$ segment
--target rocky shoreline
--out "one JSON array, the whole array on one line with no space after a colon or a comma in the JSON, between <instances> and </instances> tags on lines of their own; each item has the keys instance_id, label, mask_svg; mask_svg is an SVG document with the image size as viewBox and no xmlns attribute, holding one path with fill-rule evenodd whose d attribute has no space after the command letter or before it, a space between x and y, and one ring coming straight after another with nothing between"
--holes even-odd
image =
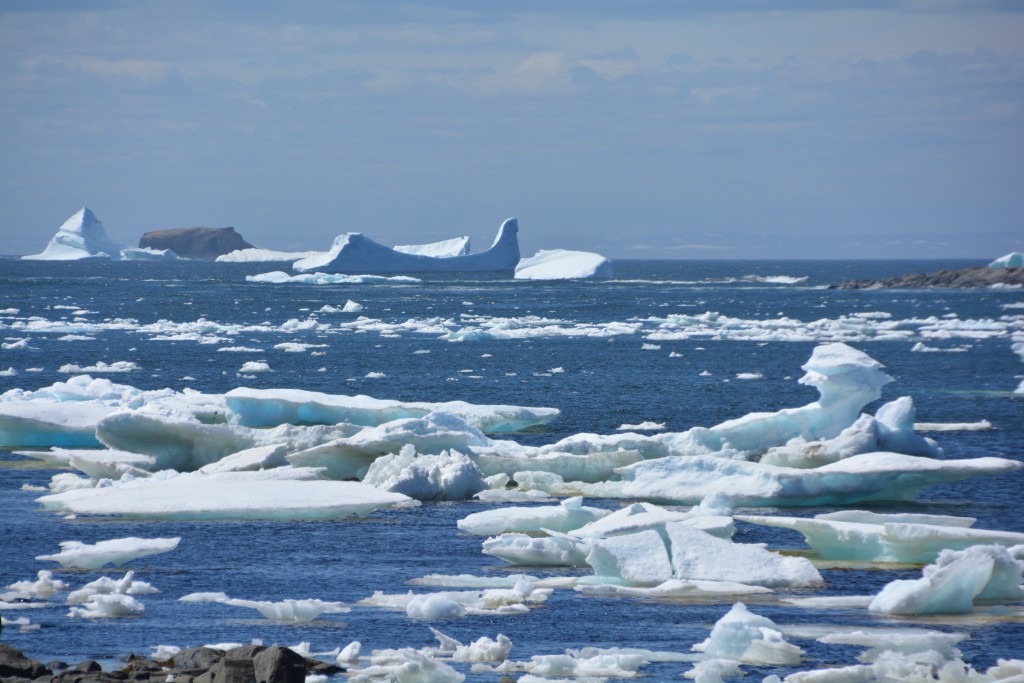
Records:
<instances>
[{"instance_id":1,"label":"rocky shoreline","mask_svg":"<svg viewBox=\"0 0 1024 683\"><path fill-rule=\"evenodd\" d=\"M24 683L29 680L38 683L124 683L130 681L189 683L304 683L307 676L342 674L346 670L336 665L306 658L285 647L277 646L247 645L224 651L206 647L187 648L180 651L167 661L156 661L129 654L122 667L105 672L99 663L88 659L72 666L63 662L42 663L27 657L20 651L0 641L0 683Z\"/></svg>"},{"instance_id":2,"label":"rocky shoreline","mask_svg":"<svg viewBox=\"0 0 1024 683\"><path fill-rule=\"evenodd\" d=\"M907 274L897 277L880 280L844 280L838 284L830 285L828 289L870 289L893 288L987 288L995 286L1024 286L1024 268L1005 268L976 267L956 270L944 270L936 272L919 274Z\"/></svg>"}]
</instances>

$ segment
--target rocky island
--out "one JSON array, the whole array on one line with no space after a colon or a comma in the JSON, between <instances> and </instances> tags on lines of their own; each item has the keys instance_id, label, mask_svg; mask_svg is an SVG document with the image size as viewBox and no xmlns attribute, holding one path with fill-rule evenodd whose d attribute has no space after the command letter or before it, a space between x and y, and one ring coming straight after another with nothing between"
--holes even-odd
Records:
<instances>
[{"instance_id":1,"label":"rocky island","mask_svg":"<svg viewBox=\"0 0 1024 683\"><path fill-rule=\"evenodd\" d=\"M254 248L235 231L234 227L219 228L199 227L161 230L146 232L140 239L139 244L140 248L169 249L180 257L192 259L213 259L237 250Z\"/></svg>"},{"instance_id":2,"label":"rocky island","mask_svg":"<svg viewBox=\"0 0 1024 683\"><path fill-rule=\"evenodd\" d=\"M1024 268L1020 267L1001 268L997 267L975 267L955 270L945 270L929 273L906 274L897 277L879 280L844 280L838 284L830 285L829 289L869 289L892 288L985 288L995 286L1024 286Z\"/></svg>"}]
</instances>

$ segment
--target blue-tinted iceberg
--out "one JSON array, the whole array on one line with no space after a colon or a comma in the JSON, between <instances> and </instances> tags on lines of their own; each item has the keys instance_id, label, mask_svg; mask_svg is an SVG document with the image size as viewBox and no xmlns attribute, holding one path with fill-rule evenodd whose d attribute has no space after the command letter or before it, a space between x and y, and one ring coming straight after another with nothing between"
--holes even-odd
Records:
<instances>
[{"instance_id":1,"label":"blue-tinted iceberg","mask_svg":"<svg viewBox=\"0 0 1024 683\"><path fill-rule=\"evenodd\" d=\"M1020 252L1012 252L994 260L994 261L989 264L988 268L1019 268L1024 267L1024 253Z\"/></svg>"},{"instance_id":2,"label":"blue-tinted iceberg","mask_svg":"<svg viewBox=\"0 0 1024 683\"><path fill-rule=\"evenodd\" d=\"M300 273L320 272L329 273L370 274L438 272L462 272L513 271L520 260L518 240L518 221L514 218L508 218L501 226L493 245L487 250L479 253L454 256L433 256L420 253L406 253L375 242L360 233L348 233L337 236L329 251L322 255L299 260L292 265L293 269Z\"/></svg>"}]
</instances>

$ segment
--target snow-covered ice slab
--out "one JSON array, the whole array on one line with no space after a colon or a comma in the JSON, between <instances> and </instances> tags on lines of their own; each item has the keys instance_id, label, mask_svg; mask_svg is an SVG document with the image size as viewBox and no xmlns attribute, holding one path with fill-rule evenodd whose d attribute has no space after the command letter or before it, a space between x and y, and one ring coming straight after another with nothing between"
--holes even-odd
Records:
<instances>
[{"instance_id":1,"label":"snow-covered ice slab","mask_svg":"<svg viewBox=\"0 0 1024 683\"><path fill-rule=\"evenodd\" d=\"M387 276L367 274L348 275L322 272L304 273L297 275L290 275L282 271L274 271L253 275L246 275L247 282L277 284L301 284L322 285L345 284L423 284L421 279L405 276Z\"/></svg>"},{"instance_id":2,"label":"snow-covered ice slab","mask_svg":"<svg viewBox=\"0 0 1024 683\"><path fill-rule=\"evenodd\" d=\"M1024 590L1021 585L1024 571L1024 545L1008 549L1004 547L977 545L962 551L947 550L942 552L935 563L924 567L922 578L915 580L896 580L885 586L869 605L869 611L891 614L909 615L928 614L960 614L972 612L975 598L994 600L1018 600L1024 597Z\"/></svg>"},{"instance_id":3,"label":"snow-covered ice slab","mask_svg":"<svg viewBox=\"0 0 1024 683\"><path fill-rule=\"evenodd\" d=\"M688 600L715 599L725 596L732 596L773 593L772 589L729 581L689 580L671 579L652 587L626 586L614 584L581 583L574 588L583 595L601 597L626 597L656 599Z\"/></svg>"},{"instance_id":4,"label":"snow-covered ice slab","mask_svg":"<svg viewBox=\"0 0 1024 683\"><path fill-rule=\"evenodd\" d=\"M1013 471L1024 466L1021 462L995 457L955 460L943 460L885 452L860 454L816 469L787 468L710 456L677 456L645 461L616 470L622 477L619 496L672 503L694 503L713 493L725 493L741 506L809 505L846 505L866 501L891 501L912 500L921 489L928 486Z\"/></svg>"},{"instance_id":5,"label":"snow-covered ice slab","mask_svg":"<svg viewBox=\"0 0 1024 683\"><path fill-rule=\"evenodd\" d=\"M110 258L117 259L123 246L110 239L106 233L103 225L89 208L84 207L63 222L42 253L21 257L27 260L75 260L87 258Z\"/></svg>"},{"instance_id":6,"label":"snow-covered ice slab","mask_svg":"<svg viewBox=\"0 0 1024 683\"><path fill-rule=\"evenodd\" d=\"M442 258L466 255L470 253L470 239L467 235L431 243L411 245L396 245L392 247L396 252Z\"/></svg>"},{"instance_id":7,"label":"snow-covered ice slab","mask_svg":"<svg viewBox=\"0 0 1024 683\"><path fill-rule=\"evenodd\" d=\"M545 424L557 418L561 412L555 408L514 406L508 405L477 405L459 401L452 401L440 403L414 402L380 399L362 395L351 396L292 389L268 389L236 388L226 393L224 399L234 423L251 427L269 427L288 423L298 425L331 425L343 422L363 426L377 426L397 419L423 417L436 410L458 416L485 433L514 432L533 426Z\"/></svg>"},{"instance_id":8,"label":"snow-covered ice slab","mask_svg":"<svg viewBox=\"0 0 1024 683\"><path fill-rule=\"evenodd\" d=\"M456 618L468 615L505 615L526 613L534 606L547 602L553 589L537 587L528 577L521 576L513 587L463 591L446 591L422 594L388 594L378 591L368 598L361 600L357 604L403 611L412 618L429 619L441 619Z\"/></svg>"},{"instance_id":9,"label":"snow-covered ice slab","mask_svg":"<svg viewBox=\"0 0 1024 683\"><path fill-rule=\"evenodd\" d=\"M181 537L148 539L133 537L100 541L95 544L86 544L79 541L65 541L60 543L61 551L56 554L36 556L36 560L50 560L58 562L65 568L98 569L110 564L120 566L130 561L140 558L172 551L178 546Z\"/></svg>"},{"instance_id":10,"label":"snow-covered ice slab","mask_svg":"<svg viewBox=\"0 0 1024 683\"><path fill-rule=\"evenodd\" d=\"M584 506L582 497L574 497L564 500L557 506L504 507L472 514L458 521L457 525L459 529L475 535L495 535L512 532L524 533L539 532L544 529L567 532L577 529L608 515L612 511Z\"/></svg>"},{"instance_id":11,"label":"snow-covered ice slab","mask_svg":"<svg viewBox=\"0 0 1024 683\"><path fill-rule=\"evenodd\" d=\"M590 543L561 534L547 536L539 537L516 533L508 533L486 539L482 545L482 552L514 565L533 566L572 566L581 567L586 566L586 559L590 549Z\"/></svg>"},{"instance_id":12,"label":"snow-covered ice slab","mask_svg":"<svg viewBox=\"0 0 1024 683\"><path fill-rule=\"evenodd\" d=\"M414 506L420 504L401 494L384 492L358 482L326 481L317 479L318 470L284 467L259 472L189 473L161 472L147 479L120 480L109 487L78 489L41 497L39 501L48 509L79 514L128 517L126 518L196 520L223 519L311 520L344 518L353 515L364 515L381 508Z\"/></svg>"},{"instance_id":13,"label":"snow-covered ice slab","mask_svg":"<svg viewBox=\"0 0 1024 683\"><path fill-rule=\"evenodd\" d=\"M371 659L371 666L361 669L350 679L352 683L389 683L393 681L404 683L462 683L466 677L445 663L411 648L397 650L391 650L384 654L374 654Z\"/></svg>"},{"instance_id":14,"label":"snow-covered ice slab","mask_svg":"<svg viewBox=\"0 0 1024 683\"><path fill-rule=\"evenodd\" d=\"M370 466L362 481L380 490L400 493L421 501L456 500L467 500L487 487L480 470L471 459L462 453L445 451L435 455L417 455L413 445L405 445L398 454L379 456Z\"/></svg>"},{"instance_id":15,"label":"snow-covered ice slab","mask_svg":"<svg viewBox=\"0 0 1024 683\"><path fill-rule=\"evenodd\" d=\"M614 272L611 261L597 253L556 249L538 251L534 256L522 259L515 267L514 279L527 280L605 279L613 277Z\"/></svg>"},{"instance_id":16,"label":"snow-covered ice slab","mask_svg":"<svg viewBox=\"0 0 1024 683\"><path fill-rule=\"evenodd\" d=\"M299 259L315 257L324 253L317 251L285 252L259 248L247 248L233 251L216 257L215 262L251 263L256 262L292 262Z\"/></svg>"},{"instance_id":17,"label":"snow-covered ice slab","mask_svg":"<svg viewBox=\"0 0 1024 683\"><path fill-rule=\"evenodd\" d=\"M924 523L890 522L870 523L818 518L746 515L738 515L736 519L759 525L792 529L802 534L820 559L884 562L921 563L931 562L945 549L963 550L971 546L993 544L1008 546L1024 544L1024 533L969 528L962 526L944 526Z\"/></svg>"},{"instance_id":18,"label":"snow-covered ice slab","mask_svg":"<svg viewBox=\"0 0 1024 683\"><path fill-rule=\"evenodd\" d=\"M488 250L473 254L439 257L401 252L375 242L359 233L346 233L336 237L329 251L324 255L296 261L292 266L293 270L300 273L319 271L330 273L368 273L372 274L393 273L513 271L520 259L518 240L518 221L514 218L508 218L500 227L494 243Z\"/></svg>"},{"instance_id":19,"label":"snow-covered ice slab","mask_svg":"<svg viewBox=\"0 0 1024 683\"><path fill-rule=\"evenodd\" d=\"M307 623L313 621L322 614L348 613L352 610L343 603L339 602L324 601L319 599L288 599L277 601L260 601L230 598L214 601L227 605L255 609L265 618L271 621L291 623Z\"/></svg>"}]
</instances>

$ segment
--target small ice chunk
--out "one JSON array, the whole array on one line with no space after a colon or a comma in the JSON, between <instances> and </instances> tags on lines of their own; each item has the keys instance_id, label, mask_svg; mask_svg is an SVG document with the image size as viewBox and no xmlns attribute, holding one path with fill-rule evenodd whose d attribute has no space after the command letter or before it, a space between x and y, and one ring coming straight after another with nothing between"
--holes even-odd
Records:
<instances>
[{"instance_id":1,"label":"small ice chunk","mask_svg":"<svg viewBox=\"0 0 1024 683\"><path fill-rule=\"evenodd\" d=\"M69 594L66 599L67 604L80 604L89 602L92 597L96 595L118 594L129 595L142 595L158 593L159 591L150 584L144 581L134 581L134 571L128 571L121 579L113 579L105 576L91 582Z\"/></svg>"},{"instance_id":2,"label":"small ice chunk","mask_svg":"<svg viewBox=\"0 0 1024 683\"><path fill-rule=\"evenodd\" d=\"M109 594L93 594L82 607L72 607L68 613L68 617L85 618L116 618L141 614L144 610L144 606L134 598L128 595L117 593Z\"/></svg>"},{"instance_id":3,"label":"small ice chunk","mask_svg":"<svg viewBox=\"0 0 1024 683\"><path fill-rule=\"evenodd\" d=\"M457 525L459 529L475 535L496 535L504 533L535 533L547 528L565 533L582 527L608 515L611 511L584 506L582 497L574 497L563 500L558 506L512 507L504 507L472 514L458 521Z\"/></svg>"},{"instance_id":4,"label":"small ice chunk","mask_svg":"<svg viewBox=\"0 0 1024 683\"><path fill-rule=\"evenodd\" d=\"M391 650L379 655L375 653L371 660L372 665L360 670L350 679L351 683L379 683L384 681L398 683L463 683L465 676L444 663L418 651L408 648L397 650Z\"/></svg>"},{"instance_id":5,"label":"small ice chunk","mask_svg":"<svg viewBox=\"0 0 1024 683\"><path fill-rule=\"evenodd\" d=\"M103 541L91 545L76 541L65 541L60 543L62 550L57 554L37 556L36 560L50 560L58 562L65 568L71 567L83 569L98 569L109 564L120 566L135 559L172 551L178 546L181 537L148 539L133 537Z\"/></svg>"},{"instance_id":6,"label":"small ice chunk","mask_svg":"<svg viewBox=\"0 0 1024 683\"><path fill-rule=\"evenodd\" d=\"M39 570L35 581L28 580L15 582L5 586L16 595L6 594L0 595L0 601L10 601L17 597L30 599L34 598L45 599L51 597L57 592L69 588L66 583L58 579L54 579L52 571L46 570Z\"/></svg>"},{"instance_id":7,"label":"small ice chunk","mask_svg":"<svg viewBox=\"0 0 1024 683\"><path fill-rule=\"evenodd\" d=\"M469 457L454 450L442 452L436 455L417 455L415 447L407 443L398 454L382 456L373 461L363 479L364 483L385 491L400 493L421 501L444 500L466 500L487 488L481 471Z\"/></svg>"},{"instance_id":8,"label":"small ice chunk","mask_svg":"<svg viewBox=\"0 0 1024 683\"><path fill-rule=\"evenodd\" d=\"M693 646L694 650L701 651L709 658L727 659L755 665L782 665L793 666L801 663L802 649L787 642L771 619L750 612L743 603L737 602L715 625L708 639L702 643Z\"/></svg>"},{"instance_id":9,"label":"small ice chunk","mask_svg":"<svg viewBox=\"0 0 1024 683\"><path fill-rule=\"evenodd\" d=\"M225 601L217 601L223 604L254 609L258 611L268 620L277 622L300 623L306 623L312 621L322 614L327 613L346 613L351 610L344 603L324 601L317 599L287 599L279 601L260 601L237 599L232 598Z\"/></svg>"},{"instance_id":10,"label":"small ice chunk","mask_svg":"<svg viewBox=\"0 0 1024 683\"><path fill-rule=\"evenodd\" d=\"M239 368L238 372L241 373L270 372L272 371L269 365L266 361L247 361Z\"/></svg>"}]
</instances>

